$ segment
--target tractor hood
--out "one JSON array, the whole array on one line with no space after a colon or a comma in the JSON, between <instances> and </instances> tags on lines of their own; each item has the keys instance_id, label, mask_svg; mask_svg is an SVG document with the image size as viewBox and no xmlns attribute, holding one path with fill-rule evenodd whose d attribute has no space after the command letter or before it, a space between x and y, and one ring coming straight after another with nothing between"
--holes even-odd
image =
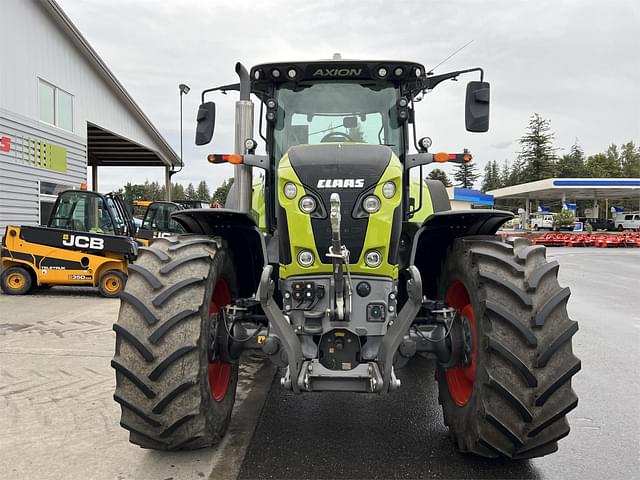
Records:
<instances>
[{"instance_id":1,"label":"tractor hood","mask_svg":"<svg viewBox=\"0 0 640 480\"><path fill-rule=\"evenodd\" d=\"M389 147L382 145L343 143L329 143L317 145L303 145L290 148L280 164L279 173L281 182L288 177L301 186L298 196L292 203L281 197L281 205L287 217L287 222L279 222L280 234L289 237L290 232L281 230L293 228L292 222L299 224L302 219L309 227L313 236L311 240L319 262L328 265L332 262L326 257L331 243L331 228L328 216L331 193L339 193L341 201L341 240L350 252L350 263L357 265L368 242L368 236L383 239L381 247L388 252L394 248L389 243L394 216L400 219L400 215L394 215L395 208L399 206L401 184L400 177L400 163ZM380 192L382 181L396 177L398 191L391 200L384 198ZM301 213L297 202L304 195L311 195L319 205L313 214ZM365 197L374 194L381 200L381 209L372 215L363 210L362 203ZM295 262L295 246L283 245L287 249L291 249L292 255L287 257ZM382 222L371 225L374 216ZM300 238L301 234L297 233L290 238Z\"/></svg>"}]
</instances>

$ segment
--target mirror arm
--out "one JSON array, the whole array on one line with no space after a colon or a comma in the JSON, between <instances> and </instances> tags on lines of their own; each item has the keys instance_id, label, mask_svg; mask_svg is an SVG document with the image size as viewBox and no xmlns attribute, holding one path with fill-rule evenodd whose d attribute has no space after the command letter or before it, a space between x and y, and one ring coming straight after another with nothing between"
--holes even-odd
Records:
<instances>
[{"instance_id":1,"label":"mirror arm","mask_svg":"<svg viewBox=\"0 0 640 480\"><path fill-rule=\"evenodd\" d=\"M240 91L240 86L239 82L234 84L230 84L203 90L201 94L201 103L205 103L205 94L216 91L220 91L225 94L228 91Z\"/></svg>"},{"instance_id":2,"label":"mirror arm","mask_svg":"<svg viewBox=\"0 0 640 480\"><path fill-rule=\"evenodd\" d=\"M415 167L429 164L434 162L433 154L429 153L419 153L415 154L409 154L405 155L405 163L404 161L405 172Z\"/></svg>"},{"instance_id":3,"label":"mirror arm","mask_svg":"<svg viewBox=\"0 0 640 480\"><path fill-rule=\"evenodd\" d=\"M243 164L248 166L260 168L266 171L270 171L269 159L267 155L245 154L243 157Z\"/></svg>"},{"instance_id":4,"label":"mirror arm","mask_svg":"<svg viewBox=\"0 0 640 480\"><path fill-rule=\"evenodd\" d=\"M436 87L440 83L446 80L452 79L456 79L459 75L478 71L480 74L480 81L483 81L484 77L484 73L483 69L479 67L474 68L450 72L438 75L424 77L421 82L421 90L430 90Z\"/></svg>"}]
</instances>

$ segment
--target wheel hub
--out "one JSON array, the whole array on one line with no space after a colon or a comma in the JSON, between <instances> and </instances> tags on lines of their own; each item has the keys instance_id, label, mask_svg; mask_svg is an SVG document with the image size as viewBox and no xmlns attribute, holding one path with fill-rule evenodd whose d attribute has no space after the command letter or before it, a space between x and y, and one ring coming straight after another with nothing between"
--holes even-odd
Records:
<instances>
[{"instance_id":1,"label":"wheel hub","mask_svg":"<svg viewBox=\"0 0 640 480\"><path fill-rule=\"evenodd\" d=\"M477 325L470 295L461 281L454 281L447 290L445 299L448 305L456 309L461 320L462 348L463 365L446 369L445 373L449 392L453 401L457 406L462 407L468 403L472 395L475 381L477 364Z\"/></svg>"},{"instance_id":2,"label":"wheel hub","mask_svg":"<svg viewBox=\"0 0 640 480\"><path fill-rule=\"evenodd\" d=\"M212 327L210 331L211 339L210 338L208 357L208 380L210 392L214 400L218 402L222 401L225 397L230 383L233 364L222 361L217 353L219 348L218 341L220 332L219 325L219 320L222 316L222 307L231 302L231 293L227 282L223 280L219 280L215 286L211 298L209 308L209 317Z\"/></svg>"},{"instance_id":3,"label":"wheel hub","mask_svg":"<svg viewBox=\"0 0 640 480\"><path fill-rule=\"evenodd\" d=\"M12 273L7 277L7 282L10 287L15 289L19 289L23 287L25 283L26 283L24 278L21 274L17 273Z\"/></svg>"},{"instance_id":4,"label":"wheel hub","mask_svg":"<svg viewBox=\"0 0 640 480\"><path fill-rule=\"evenodd\" d=\"M462 334L462 366L467 367L471 366L473 347L473 334L471 329L471 325L469 320L466 316L462 315L460 317L461 322Z\"/></svg>"}]
</instances>

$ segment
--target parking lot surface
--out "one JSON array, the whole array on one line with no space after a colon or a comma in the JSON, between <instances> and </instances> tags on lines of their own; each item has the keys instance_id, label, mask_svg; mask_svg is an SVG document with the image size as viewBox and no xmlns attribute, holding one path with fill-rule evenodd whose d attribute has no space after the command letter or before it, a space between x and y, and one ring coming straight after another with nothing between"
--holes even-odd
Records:
<instances>
[{"instance_id":1,"label":"parking lot surface","mask_svg":"<svg viewBox=\"0 0 640 480\"><path fill-rule=\"evenodd\" d=\"M110 366L115 340L112 325L118 316L119 300L101 298L94 289L56 288L37 291L28 296L8 296L0 293L0 434L0 479L190 479L209 478L213 470L226 472L225 476L234 476L244 453L244 447L249 440L242 430L253 431L246 426L247 419L255 424L261 406L252 399L250 393L265 382L267 389L274 371L266 365L260 376L261 383L253 381L262 363L249 359L242 364L236 403L236 414L241 413L243 418L235 419L230 433L225 440L227 458L223 458L212 449L173 453L144 450L128 443L128 432L119 426L120 407L112 398L115 386L115 376ZM246 413L242 407L246 400L251 408Z\"/></svg>"},{"instance_id":2,"label":"parking lot surface","mask_svg":"<svg viewBox=\"0 0 640 480\"><path fill-rule=\"evenodd\" d=\"M574 388L580 397L579 407L570 414L571 434L561 441L557 454L531 461L496 462L458 454L449 439L437 401L432 363L418 360L401 372L402 389L387 396L344 394L306 394L297 397L282 390L276 378L269 390L275 370L249 358L244 364L230 433L219 448L177 453L145 451L128 443L126 431L119 427L119 406L112 400L115 378L109 365L115 339L111 327L117 316L119 301L100 298L92 289L52 288L24 297L0 296L0 464L2 478L127 479L185 479L262 478L511 478L544 479L640 478L640 382L636 381L640 363L640 250L549 249L549 255L560 260L560 284L572 286L569 314L580 323L580 330L574 338L574 350L582 360L583 370L574 377Z\"/></svg>"}]
</instances>

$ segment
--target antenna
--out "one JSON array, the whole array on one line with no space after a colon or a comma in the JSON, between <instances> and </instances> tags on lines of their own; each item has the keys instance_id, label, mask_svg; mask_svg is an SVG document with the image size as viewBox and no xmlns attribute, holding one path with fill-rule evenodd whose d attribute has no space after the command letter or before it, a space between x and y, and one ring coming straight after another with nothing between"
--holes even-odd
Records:
<instances>
[{"instance_id":1,"label":"antenna","mask_svg":"<svg viewBox=\"0 0 640 480\"><path fill-rule=\"evenodd\" d=\"M450 59L469 45L475 40L473 39L461 47L459 48L435 66L428 70L426 75L432 75L434 70L443 64Z\"/></svg>"}]
</instances>

